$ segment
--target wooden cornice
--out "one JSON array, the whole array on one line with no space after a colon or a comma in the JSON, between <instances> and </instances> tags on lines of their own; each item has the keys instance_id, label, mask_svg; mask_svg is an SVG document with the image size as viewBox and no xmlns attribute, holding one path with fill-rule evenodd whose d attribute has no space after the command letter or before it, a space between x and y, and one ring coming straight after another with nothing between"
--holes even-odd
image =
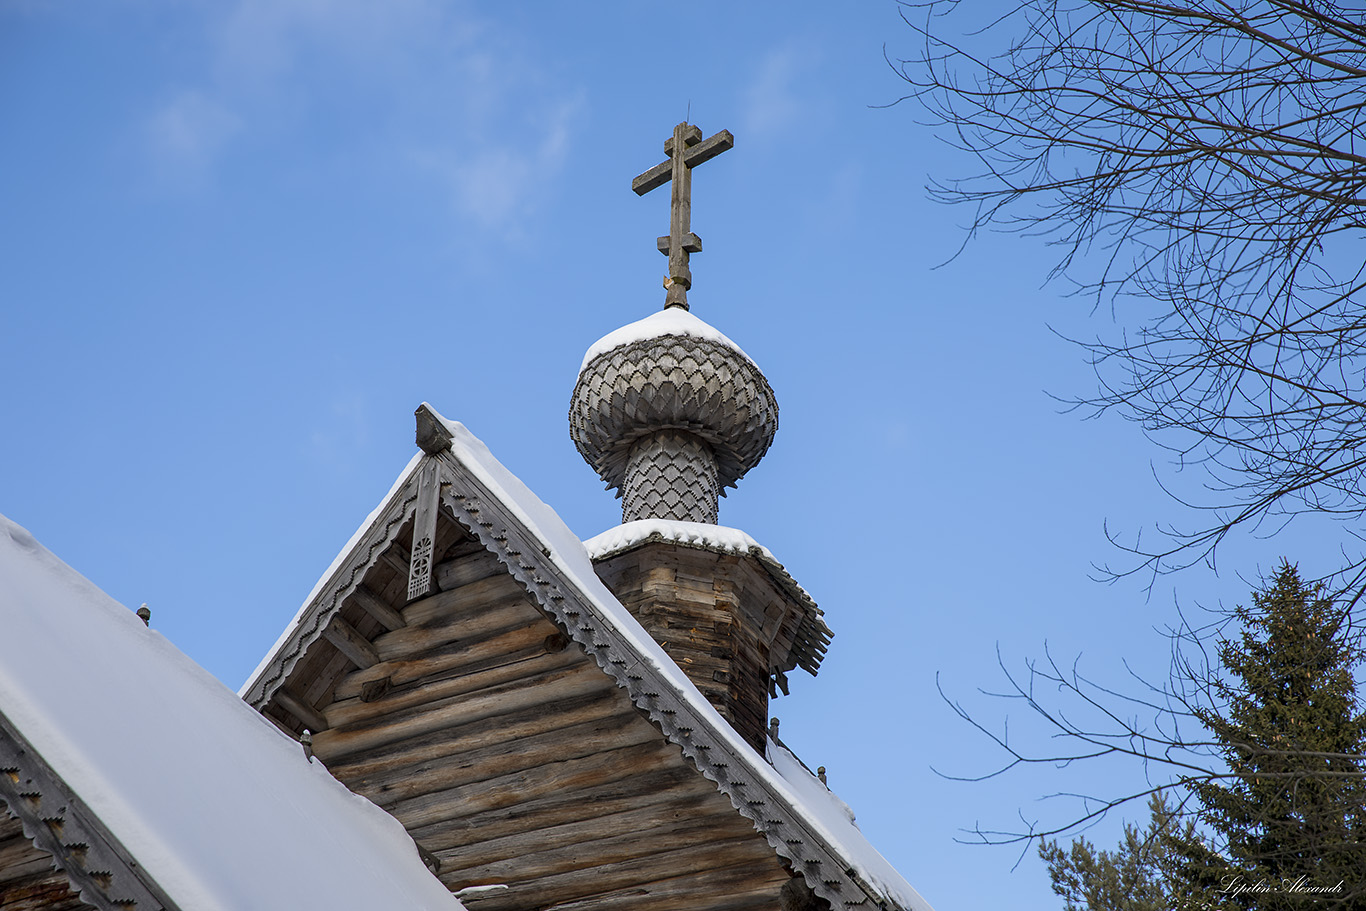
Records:
<instances>
[{"instance_id":1,"label":"wooden cornice","mask_svg":"<svg viewBox=\"0 0 1366 911\"><path fill-rule=\"evenodd\" d=\"M18 819L33 845L52 856L54 866L65 874L71 886L87 904L104 911L180 911L147 871L31 744L4 713L0 711L0 796L12 817Z\"/></svg>"}]
</instances>

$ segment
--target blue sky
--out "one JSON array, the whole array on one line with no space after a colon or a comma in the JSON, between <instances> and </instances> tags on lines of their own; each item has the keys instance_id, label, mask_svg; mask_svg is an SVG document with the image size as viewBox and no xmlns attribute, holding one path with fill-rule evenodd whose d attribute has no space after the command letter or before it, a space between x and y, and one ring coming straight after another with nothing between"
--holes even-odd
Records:
<instances>
[{"instance_id":1,"label":"blue sky","mask_svg":"<svg viewBox=\"0 0 1366 911\"><path fill-rule=\"evenodd\" d=\"M988 725L1030 738L1029 719L976 691L1000 687L997 653L1014 669L1049 650L1107 683L1127 685L1125 665L1161 678L1176 605L1243 601L1252 580L1284 553L1314 573L1313 549L1331 559L1334 528L1229 544L1217 575L1199 568L1145 589L1141 580L1092 583L1092 564L1123 561L1103 532L1152 535L1155 523L1189 520L1155 485L1153 471L1193 490L1135 426L1062 414L1048 394L1084 393L1094 381L1079 351L1057 336L1111 331L1109 317L1043 283L1051 252L1031 238L983 235L954 260L966 214L925 201L926 177L968 173L973 164L933 138L915 107L882 108L904 90L882 55L911 56L917 48L894 3L505 4L430 0L138 0L77 4L0 1L0 356L8 386L0 401L0 509L125 605L151 604L154 625L233 688L240 684L413 452L412 410L423 400L470 428L583 538L619 522L619 508L569 442L565 412L581 355L595 339L662 306L667 190L636 198L629 180L662 159L662 143L679 119L735 133L735 148L694 173L693 312L730 336L764 368L781 406L781 428L769 456L722 502L721 520L766 544L823 607L836 638L822 672L773 705L785 738L855 809L864 832L936 908L1058 907L1034 853L956 844L962 829L1065 819L1076 805L1037 799L1045 793L1142 787L1141 770L1127 767L1024 770L978 785L940 778L989 772L1000 757L939 698L936 679ZM1103 844L1115 840L1116 819L1091 833Z\"/></svg>"}]
</instances>

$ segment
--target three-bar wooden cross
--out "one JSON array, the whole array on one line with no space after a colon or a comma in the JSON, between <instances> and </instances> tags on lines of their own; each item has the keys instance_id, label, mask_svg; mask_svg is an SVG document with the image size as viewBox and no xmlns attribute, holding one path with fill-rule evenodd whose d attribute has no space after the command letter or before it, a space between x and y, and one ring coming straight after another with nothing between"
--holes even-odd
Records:
<instances>
[{"instance_id":1,"label":"three-bar wooden cross","mask_svg":"<svg viewBox=\"0 0 1366 911\"><path fill-rule=\"evenodd\" d=\"M703 142L699 128L685 122L677 125L663 147L669 159L633 178L632 189L640 196L668 182L672 183L670 235L657 238L657 248L668 257L669 276L665 279L666 307L688 308L687 291L691 286L689 254L702 251L701 239L690 230L691 187L691 169L733 147L733 135L724 129Z\"/></svg>"}]
</instances>

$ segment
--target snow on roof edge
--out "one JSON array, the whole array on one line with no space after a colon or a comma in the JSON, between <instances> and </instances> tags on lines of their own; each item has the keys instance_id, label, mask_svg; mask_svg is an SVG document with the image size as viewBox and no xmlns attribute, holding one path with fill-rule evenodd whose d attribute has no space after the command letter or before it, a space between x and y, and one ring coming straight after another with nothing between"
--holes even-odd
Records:
<instances>
[{"instance_id":1,"label":"snow on roof edge","mask_svg":"<svg viewBox=\"0 0 1366 911\"><path fill-rule=\"evenodd\" d=\"M787 747L768 738L766 758L781 777L803 797L803 804L809 811L812 824L831 844L839 846L846 856L856 859L863 879L876 890L895 899L908 911L933 911L932 907L876 849L857 826L853 810L823 782Z\"/></svg>"},{"instance_id":2,"label":"snow on roof edge","mask_svg":"<svg viewBox=\"0 0 1366 911\"><path fill-rule=\"evenodd\" d=\"M9 720L63 784L80 799L179 908L213 911L250 907L266 911L318 904L339 910L369 908L395 897L411 909L464 909L423 865L416 846L398 821L333 778L320 761L308 761L300 747L162 635L41 545L27 530L0 515L0 615L10 636L0 637L0 699Z\"/></svg>"}]
</instances>

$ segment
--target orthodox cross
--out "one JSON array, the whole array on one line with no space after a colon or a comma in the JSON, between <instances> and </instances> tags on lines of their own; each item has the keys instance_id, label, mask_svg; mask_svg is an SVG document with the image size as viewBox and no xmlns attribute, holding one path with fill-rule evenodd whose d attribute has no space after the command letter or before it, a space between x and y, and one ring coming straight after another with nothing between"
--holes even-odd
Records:
<instances>
[{"instance_id":1,"label":"orthodox cross","mask_svg":"<svg viewBox=\"0 0 1366 911\"><path fill-rule=\"evenodd\" d=\"M670 158L634 178L631 188L640 196L668 182L672 182L670 235L657 238L657 249L668 257L668 274L664 281L666 292L666 307L679 307L688 311L687 290L692 286L688 255L702 251L701 239L690 231L691 185L691 169L733 147L733 135L726 129L703 141L699 128L686 122L678 124L664 146L665 154Z\"/></svg>"}]
</instances>

